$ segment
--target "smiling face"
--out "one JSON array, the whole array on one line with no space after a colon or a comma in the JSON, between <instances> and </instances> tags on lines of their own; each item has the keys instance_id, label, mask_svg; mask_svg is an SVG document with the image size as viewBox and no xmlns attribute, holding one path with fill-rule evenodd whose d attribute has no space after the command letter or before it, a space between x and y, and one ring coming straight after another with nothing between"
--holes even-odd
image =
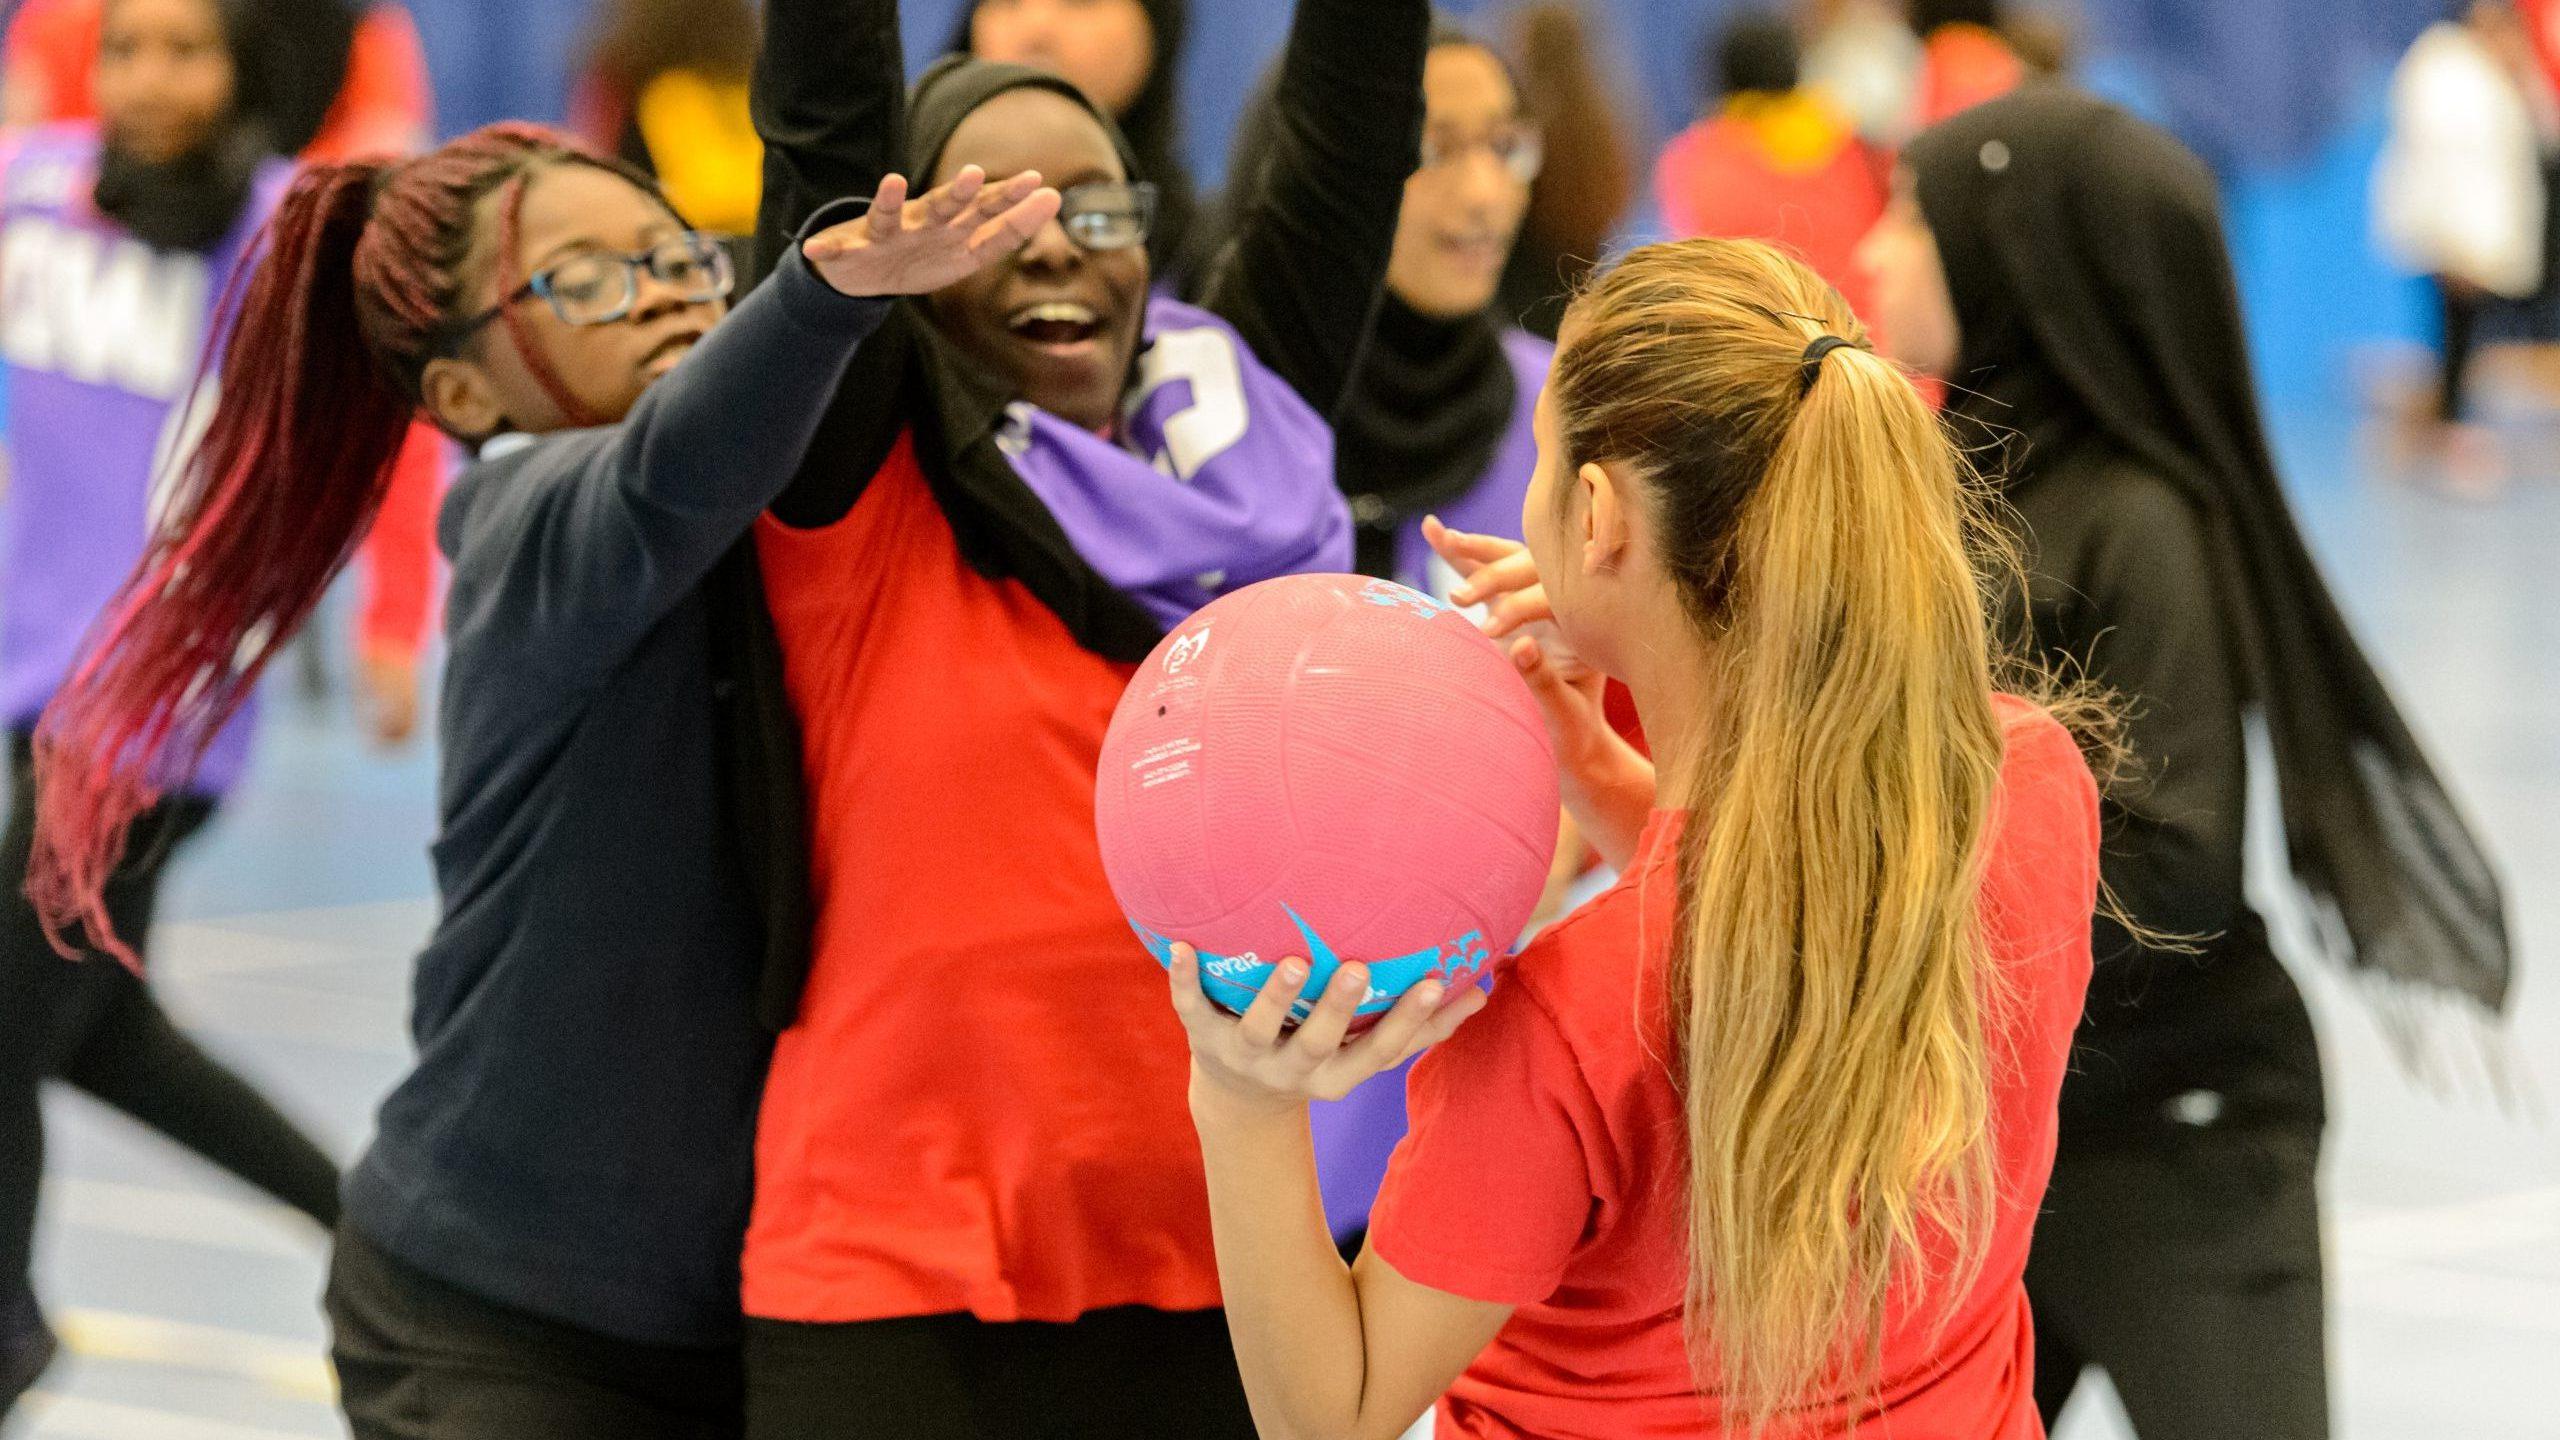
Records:
<instances>
[{"instance_id":1,"label":"smiling face","mask_svg":"<svg viewBox=\"0 0 2560 1440\"><path fill-rule=\"evenodd\" d=\"M221 16L212 0L116 0L106 8L93 81L95 98L106 134L119 151L148 164L166 163L206 144L231 110L236 92L236 69Z\"/></svg>"},{"instance_id":2,"label":"smiling face","mask_svg":"<svg viewBox=\"0 0 2560 1440\"><path fill-rule=\"evenodd\" d=\"M429 410L456 435L483 436L505 429L538 435L577 423L612 423L624 417L648 385L667 373L722 316L726 302L691 300L643 270L630 311L623 319L595 325L569 325L539 296L512 302L523 341L574 401L582 415L571 417L536 377L502 319L487 323L464 344L459 355L429 362L422 384ZM483 202L480 254L474 256L465 312L476 315L529 278L582 254L628 255L685 233L683 226L664 204L624 177L594 165L562 162L534 172L521 195L516 253L506 265L496 263L497 195Z\"/></svg>"},{"instance_id":3,"label":"smiling face","mask_svg":"<svg viewBox=\"0 0 2560 1440\"><path fill-rule=\"evenodd\" d=\"M1443 44L1430 51L1425 68L1426 133L1442 162L1417 170L1407 181L1387 277L1388 288L1405 304L1425 316L1452 320L1490 305L1529 203L1530 188L1487 142L1514 132L1521 120L1518 96L1505 70L1490 53L1473 44Z\"/></svg>"},{"instance_id":4,"label":"smiling face","mask_svg":"<svg viewBox=\"0 0 2560 1440\"><path fill-rule=\"evenodd\" d=\"M1015 396L1085 429L1103 433L1113 426L1140 335L1151 270L1143 245L1098 252L1080 248L1054 219L1012 256L928 297L928 309L937 326L959 349L1004 380ZM932 181L944 184L963 166L973 164L998 177L1033 168L1063 192L1082 184L1128 179L1107 133L1085 108L1053 90L1033 87L1004 91L972 111L952 133Z\"/></svg>"}]
</instances>

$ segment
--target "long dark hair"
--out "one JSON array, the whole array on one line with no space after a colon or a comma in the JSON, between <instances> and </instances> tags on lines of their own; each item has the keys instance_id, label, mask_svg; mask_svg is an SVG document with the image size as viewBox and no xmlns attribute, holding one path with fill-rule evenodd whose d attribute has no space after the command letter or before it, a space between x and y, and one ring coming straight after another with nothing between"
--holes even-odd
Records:
<instances>
[{"instance_id":1,"label":"long dark hair","mask_svg":"<svg viewBox=\"0 0 2560 1440\"><path fill-rule=\"evenodd\" d=\"M447 340L484 227L497 225L497 254L511 256L515 211L527 178L546 166L575 162L612 168L647 189L649 182L542 127L514 124L487 127L413 160L311 166L296 180L260 236L263 253L236 296L237 317L222 345L222 381L206 432L178 470L168 511L133 572L101 616L84 660L41 717L36 736L36 831L27 889L57 947L72 924L130 965L135 952L112 930L102 898L136 818L190 775L206 747L251 693L264 666L303 622L351 555L380 505L394 458L417 409L421 374ZM501 323L520 325L512 306Z\"/></svg>"}]
</instances>

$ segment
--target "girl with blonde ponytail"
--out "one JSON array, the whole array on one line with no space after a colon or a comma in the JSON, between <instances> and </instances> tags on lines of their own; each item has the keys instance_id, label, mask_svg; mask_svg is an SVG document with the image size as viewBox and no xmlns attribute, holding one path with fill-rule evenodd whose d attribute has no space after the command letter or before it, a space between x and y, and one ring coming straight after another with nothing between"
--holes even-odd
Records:
<instances>
[{"instance_id":1,"label":"girl with blonde ponytail","mask_svg":"<svg viewBox=\"0 0 2560 1440\"><path fill-rule=\"evenodd\" d=\"M2069 733L2039 705L1997 692L1970 479L1905 373L1874 355L1841 299L1801 264L1757 243L1701 240L1637 250L1574 302L1537 415L1541 460L1524 513L1527 546L1433 529L1545 705L1577 817L1624 878L1521 954L1487 995L1420 990L1366 1035L1343 1038L1366 977L1348 965L1306 1023L1281 1035L1282 985L1239 1021L1215 1012L1179 963L1173 993L1194 1045L1192 1107L1206 1155L1223 1290L1245 1380L1266 1437L1396 1436L1438 1397L1440 1436L1892 1435L1898 1440L2039 1436L2022 1272L2054 1148L2056 1096L2087 976L2097 870L2097 788ZM1413 1131L1392 1167L1365 1253L1348 1270L1331 1257L1308 1155L1306 1107L1443 1038L1412 1074ZM1599 716L1601 675L1630 687L1660 769L1615 738Z\"/></svg>"}]
</instances>

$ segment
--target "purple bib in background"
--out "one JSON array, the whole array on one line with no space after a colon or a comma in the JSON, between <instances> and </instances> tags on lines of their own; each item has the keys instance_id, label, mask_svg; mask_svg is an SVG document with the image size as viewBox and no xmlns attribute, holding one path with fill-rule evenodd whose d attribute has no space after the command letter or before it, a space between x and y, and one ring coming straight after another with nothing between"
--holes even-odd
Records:
<instances>
[{"instance_id":1,"label":"purple bib in background","mask_svg":"<svg viewBox=\"0 0 2560 1440\"><path fill-rule=\"evenodd\" d=\"M1012 404L997 440L1026 486L1040 498L1088 565L1169 629L1218 596L1264 579L1295 573L1346 571L1353 560L1349 510L1334 481L1332 429L1294 389L1255 358L1232 327L1208 311L1164 297L1150 299L1137 382L1123 403L1119 442L1104 439L1023 402Z\"/></svg>"},{"instance_id":2,"label":"purple bib in background","mask_svg":"<svg viewBox=\"0 0 2560 1440\"><path fill-rule=\"evenodd\" d=\"M1322 1198L1330 1228L1339 1240L1364 1230L1394 1149L1407 1132L1406 1082L1411 1060L1369 1079L1342 1100L1316 1103L1309 1108ZM1535 470L1534 407L1552 362L1553 346L1516 329L1501 337L1519 394L1510 425L1481 478L1467 492L1439 508L1440 519L1455 529L1520 539L1524 498ZM1423 539L1419 516L1398 529L1396 557L1399 581L1445 600L1456 576Z\"/></svg>"},{"instance_id":3,"label":"purple bib in background","mask_svg":"<svg viewBox=\"0 0 2560 1440\"><path fill-rule=\"evenodd\" d=\"M99 213L91 200L101 144L94 124L73 124L23 132L0 156L0 364L8 368L4 425L12 475L0 516L0 724L28 728L73 670L93 622L127 578L146 546L155 486L210 413L210 390L183 409L227 285L291 176L288 161L269 162L230 234L207 253L154 249ZM247 764L255 699L215 736L188 789L218 796Z\"/></svg>"}]
</instances>

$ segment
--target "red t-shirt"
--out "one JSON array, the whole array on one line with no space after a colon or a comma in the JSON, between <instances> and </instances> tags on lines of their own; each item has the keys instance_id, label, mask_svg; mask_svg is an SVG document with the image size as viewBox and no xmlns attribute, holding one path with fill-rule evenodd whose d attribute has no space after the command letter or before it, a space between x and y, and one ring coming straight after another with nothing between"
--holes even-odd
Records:
<instances>
[{"instance_id":1,"label":"red t-shirt","mask_svg":"<svg viewBox=\"0 0 2560 1440\"><path fill-rule=\"evenodd\" d=\"M1659 1000L1676 905L1677 812L1657 813L1626 879L1539 938L1512 963L1485 1010L1418 1064L1410 1077L1411 1133L1396 1154L1372 1221L1371 1244L1404 1277L1445 1292L1519 1308L1441 1403L1440 1436L1621 1440L1716 1435L1723 1421L1714 1393L1699 1394L1682 1337L1687 1247L1683 1103L1664 1066ZM2002 1201L1984 1269L1941 1335L1903 1306L1889 1315L1876 1396L1857 1433L1888 1440L2032 1440L2042 1433L2032 1393L2033 1342L2022 1273L2055 1148L2057 1095L2088 978L2099 837L2096 787L2071 738L2052 720L2004 699L2010 730L1982 902L1992 953L2006 973L2007 998L1994 1009L1994 1128ZM1785 1440L1846 1434L1857 1402L1840 1396L1767 1433Z\"/></svg>"},{"instance_id":2,"label":"red t-shirt","mask_svg":"<svg viewBox=\"0 0 2560 1440\"><path fill-rule=\"evenodd\" d=\"M963 1311L991 1321L1062 1321L1112 1305L1201 1310L1219 1303L1202 1164L1187 1108L1188 1048L1157 968L1134 937L1107 887L1094 828L1095 775L1105 728L1132 668L1093 656L1025 587L968 568L904 438L843 520L804 531L761 520L755 538L803 740L815 905L815 961L798 1022L780 1038L761 1114L754 1209L744 1257L744 1308L760 1318L842 1322Z\"/></svg>"},{"instance_id":3,"label":"red t-shirt","mask_svg":"<svg viewBox=\"0 0 2560 1440\"><path fill-rule=\"evenodd\" d=\"M1855 314L1868 314L1870 297L1854 259L1855 251L1884 209L1889 197L1886 161L1852 132L1844 120L1833 120L1806 99L1778 102L1813 113L1791 127L1815 133L1794 139L1792 153L1771 142L1770 126L1733 111L1695 124L1674 137L1658 161L1654 182L1666 223L1679 235L1756 239L1792 250L1848 300Z\"/></svg>"}]
</instances>

